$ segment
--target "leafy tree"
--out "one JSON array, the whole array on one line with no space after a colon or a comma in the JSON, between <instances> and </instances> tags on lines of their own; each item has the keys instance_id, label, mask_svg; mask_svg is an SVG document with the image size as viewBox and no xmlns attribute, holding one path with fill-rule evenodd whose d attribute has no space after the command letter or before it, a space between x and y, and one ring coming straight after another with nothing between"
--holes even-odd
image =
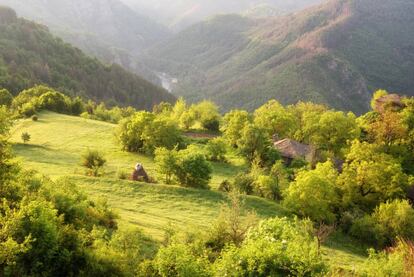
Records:
<instances>
[{"instance_id":1,"label":"leafy tree","mask_svg":"<svg viewBox=\"0 0 414 277\"><path fill-rule=\"evenodd\" d=\"M12 100L13 102L13 97L10 92L6 89L0 89L0 106L4 106L3 105L8 107L11 106Z\"/></svg>"},{"instance_id":2,"label":"leafy tree","mask_svg":"<svg viewBox=\"0 0 414 277\"><path fill-rule=\"evenodd\" d=\"M167 117L161 115L157 116L148 112L139 112L129 118L128 118L121 122L119 132L119 139L124 149L131 152L142 152L153 153L157 147L165 147L169 149L172 149L178 145L182 145L182 139L181 134L177 126L177 124Z\"/></svg>"},{"instance_id":3,"label":"leafy tree","mask_svg":"<svg viewBox=\"0 0 414 277\"><path fill-rule=\"evenodd\" d=\"M266 175L261 175L256 178L256 179L253 184L255 193L257 195L271 200L275 200L280 199L280 189L278 181L275 177Z\"/></svg>"},{"instance_id":4,"label":"leafy tree","mask_svg":"<svg viewBox=\"0 0 414 277\"><path fill-rule=\"evenodd\" d=\"M238 145L237 146L242 155L251 163L256 157L264 157L267 151L271 148L271 144L269 139L264 129L260 128L253 124L249 123L250 124L246 124L241 133L241 137L238 141Z\"/></svg>"},{"instance_id":5,"label":"leafy tree","mask_svg":"<svg viewBox=\"0 0 414 277\"><path fill-rule=\"evenodd\" d=\"M169 150L165 148L157 148L155 151L155 161L157 172L165 177L165 183L167 184L171 184L172 180L172 178L176 172L178 164L178 151L174 149L173 150Z\"/></svg>"},{"instance_id":6,"label":"leafy tree","mask_svg":"<svg viewBox=\"0 0 414 277\"><path fill-rule=\"evenodd\" d=\"M210 161L218 161L223 162L227 161L225 155L227 151L227 147L225 141L221 138L217 137L219 138L210 139L206 146L207 155Z\"/></svg>"},{"instance_id":7,"label":"leafy tree","mask_svg":"<svg viewBox=\"0 0 414 277\"><path fill-rule=\"evenodd\" d=\"M404 121L403 115L399 113L391 111L385 111L378 116L376 120L369 125L367 129L369 135L372 141L374 141L378 144L383 144L390 147L393 143L398 142L408 137L408 130L407 126Z\"/></svg>"},{"instance_id":8,"label":"leafy tree","mask_svg":"<svg viewBox=\"0 0 414 277\"><path fill-rule=\"evenodd\" d=\"M88 150L82 157L82 163L81 161L82 166L86 167L89 171L92 176L98 176L100 171L106 163L106 161L102 154L100 152L93 150Z\"/></svg>"},{"instance_id":9,"label":"leafy tree","mask_svg":"<svg viewBox=\"0 0 414 277\"><path fill-rule=\"evenodd\" d=\"M23 134L22 132L21 138L24 143L25 144L30 141L31 137L31 136L28 132L24 132Z\"/></svg>"},{"instance_id":10,"label":"leafy tree","mask_svg":"<svg viewBox=\"0 0 414 277\"><path fill-rule=\"evenodd\" d=\"M179 152L179 158L177 170L176 175L180 184L184 186L196 188L201 188L206 189L211 178L212 170L211 165L207 161L204 155L190 149Z\"/></svg>"},{"instance_id":11,"label":"leafy tree","mask_svg":"<svg viewBox=\"0 0 414 277\"><path fill-rule=\"evenodd\" d=\"M220 120L221 118L217 105L210 101L206 101L206 100L192 106L191 109L194 113L196 116L197 121L199 121L202 127L208 130L214 131L218 131L219 130Z\"/></svg>"},{"instance_id":12,"label":"leafy tree","mask_svg":"<svg viewBox=\"0 0 414 277\"><path fill-rule=\"evenodd\" d=\"M356 206L367 211L372 211L377 205L388 200L404 196L407 186L408 178L403 172L399 161L389 155L382 152L380 147L376 145L363 142L353 141L350 151L346 157L346 161L343 167L343 171L338 179L338 186L341 191L343 204L347 207L352 206Z\"/></svg>"},{"instance_id":13,"label":"leafy tree","mask_svg":"<svg viewBox=\"0 0 414 277\"><path fill-rule=\"evenodd\" d=\"M236 147L240 138L242 134L242 131L247 123L251 122L250 116L248 112L240 110L233 110L224 115L223 122L221 129L222 133L223 131L223 136L228 142L231 146Z\"/></svg>"},{"instance_id":14,"label":"leafy tree","mask_svg":"<svg viewBox=\"0 0 414 277\"><path fill-rule=\"evenodd\" d=\"M303 217L307 217L319 223L333 223L335 219L334 207L338 204L338 197L335 184L338 174L331 161L322 164L318 164L314 170L299 172L294 181L284 192L284 205Z\"/></svg>"},{"instance_id":15,"label":"leafy tree","mask_svg":"<svg viewBox=\"0 0 414 277\"><path fill-rule=\"evenodd\" d=\"M304 124L302 132L308 139L311 144L322 150L327 150L335 155L339 155L343 147L347 146L347 141L355 139L359 137L360 132L357 124L355 115L351 113L345 114L342 112L328 111L319 115L310 113Z\"/></svg>"},{"instance_id":16,"label":"leafy tree","mask_svg":"<svg viewBox=\"0 0 414 277\"><path fill-rule=\"evenodd\" d=\"M274 135L281 137L289 137L293 132L296 126L297 121L293 114L283 107L280 103L275 100L272 100L267 103L261 107L257 109L254 113L254 122L256 126L265 130L268 136L271 137Z\"/></svg>"}]
</instances>

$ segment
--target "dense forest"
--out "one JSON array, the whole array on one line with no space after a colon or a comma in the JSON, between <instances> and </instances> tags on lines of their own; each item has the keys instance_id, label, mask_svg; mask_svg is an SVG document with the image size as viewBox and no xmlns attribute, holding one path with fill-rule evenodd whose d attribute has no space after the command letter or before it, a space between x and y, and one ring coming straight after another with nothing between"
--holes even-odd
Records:
<instances>
[{"instance_id":1,"label":"dense forest","mask_svg":"<svg viewBox=\"0 0 414 277\"><path fill-rule=\"evenodd\" d=\"M130 105L143 109L151 109L153 105L163 101L174 101L174 97L164 90L133 74L116 65L105 65L95 59L90 58L77 49L50 34L46 27L17 17L13 10L6 8L1 8L0 13L0 86L6 88L14 95L24 89L29 88L37 84L45 84L58 89L71 95L76 95L98 101L104 101L109 104Z\"/></svg>"}]
</instances>

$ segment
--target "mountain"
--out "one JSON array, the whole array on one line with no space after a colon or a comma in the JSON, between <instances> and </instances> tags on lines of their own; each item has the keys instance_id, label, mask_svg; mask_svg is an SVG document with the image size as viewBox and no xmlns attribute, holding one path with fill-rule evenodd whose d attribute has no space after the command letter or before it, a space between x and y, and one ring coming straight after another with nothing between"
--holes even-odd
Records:
<instances>
[{"instance_id":1,"label":"mountain","mask_svg":"<svg viewBox=\"0 0 414 277\"><path fill-rule=\"evenodd\" d=\"M0 0L0 5L8 6L16 10L19 16L36 21L49 27L52 32L66 41L78 47L87 53L109 63L115 62L145 77L150 80L157 81L156 77L139 62L136 56L143 50L168 37L170 32L167 28L155 22L145 15L137 13L118 0L22 0Z\"/></svg>"},{"instance_id":2,"label":"mountain","mask_svg":"<svg viewBox=\"0 0 414 277\"><path fill-rule=\"evenodd\" d=\"M248 10L256 10L256 7L262 7L266 6L271 9L275 9L282 13L303 9L303 8L320 2L323 0L224 0L181 0L177 1L163 0L121 0L136 11L151 15L152 18L156 18L160 22L175 31L179 31L193 24L203 20L211 16L219 14L238 13L242 13ZM260 14L269 14L263 10Z\"/></svg>"},{"instance_id":3,"label":"mountain","mask_svg":"<svg viewBox=\"0 0 414 277\"><path fill-rule=\"evenodd\" d=\"M193 101L205 98L211 99L222 105L225 110L237 107L253 109L274 97L286 105L302 100L326 103L335 108L361 113L367 110L372 91L379 88L414 95L414 12L414 2L410 0L385 1L381 0L333 0L318 6L285 16L270 18L249 18L236 15L219 16L193 26L179 33L173 38L151 50L147 56L147 62L159 70L177 78L178 82L174 90L175 94L184 95Z\"/></svg>"},{"instance_id":4,"label":"mountain","mask_svg":"<svg viewBox=\"0 0 414 277\"><path fill-rule=\"evenodd\" d=\"M152 84L134 74L130 73L117 65L105 66L96 59L90 58L81 51L64 42L50 33L46 27L17 17L15 12L11 8L1 7L0 12L0 86L8 89L15 94L22 90L37 84L43 84L53 87L71 95L80 95L98 101L105 101L109 103L116 103L122 105L132 105L138 108L151 109L153 105L163 101L173 102L175 98L163 89Z\"/></svg>"}]
</instances>

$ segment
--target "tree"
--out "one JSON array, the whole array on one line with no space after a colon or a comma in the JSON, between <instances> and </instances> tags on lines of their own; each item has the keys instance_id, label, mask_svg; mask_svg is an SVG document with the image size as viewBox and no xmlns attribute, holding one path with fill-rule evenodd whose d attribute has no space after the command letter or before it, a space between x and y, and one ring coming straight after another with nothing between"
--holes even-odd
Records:
<instances>
[{"instance_id":1,"label":"tree","mask_svg":"<svg viewBox=\"0 0 414 277\"><path fill-rule=\"evenodd\" d=\"M221 117L217 105L210 101L206 101L206 100L192 106L191 109L194 113L196 116L197 121L199 121L202 127L208 130L214 131L218 131L220 126L220 121Z\"/></svg>"},{"instance_id":2,"label":"tree","mask_svg":"<svg viewBox=\"0 0 414 277\"><path fill-rule=\"evenodd\" d=\"M294 182L283 192L284 199L283 203L287 208L291 209L301 216L304 217L308 217L314 221L320 223L333 223L335 219L334 207L338 204L338 197L335 184L338 174L331 161L322 164L318 164L314 170L298 172Z\"/></svg>"},{"instance_id":3,"label":"tree","mask_svg":"<svg viewBox=\"0 0 414 277\"><path fill-rule=\"evenodd\" d=\"M0 89L0 106L3 106L10 107L12 103L13 99L13 97L10 92L6 89Z\"/></svg>"},{"instance_id":4,"label":"tree","mask_svg":"<svg viewBox=\"0 0 414 277\"><path fill-rule=\"evenodd\" d=\"M176 172L177 168L178 158L178 151L174 149L173 150L169 150L165 148L161 147L163 148L157 148L155 151L155 162L157 171L159 174L164 176L166 184L171 184L172 180L172 178Z\"/></svg>"},{"instance_id":5,"label":"tree","mask_svg":"<svg viewBox=\"0 0 414 277\"><path fill-rule=\"evenodd\" d=\"M214 161L224 162L227 160L226 159L225 155L227 151L227 147L225 141L220 137L209 140L206 146L207 155L209 159L209 160Z\"/></svg>"},{"instance_id":6,"label":"tree","mask_svg":"<svg viewBox=\"0 0 414 277\"><path fill-rule=\"evenodd\" d=\"M256 156L263 157L266 152L271 146L270 141L264 129L260 128L250 122L249 124L246 124L241 133L241 136L237 143L237 146L241 154L251 163L256 157Z\"/></svg>"},{"instance_id":7,"label":"tree","mask_svg":"<svg viewBox=\"0 0 414 277\"><path fill-rule=\"evenodd\" d=\"M107 162L101 153L95 150L89 150L82 156L82 160L81 164L88 169L90 174L95 177L99 175L99 172Z\"/></svg>"},{"instance_id":8,"label":"tree","mask_svg":"<svg viewBox=\"0 0 414 277\"><path fill-rule=\"evenodd\" d=\"M172 149L177 146L181 146L182 142L181 134L176 123L169 118L163 115L159 115L157 116L148 112L138 112L131 117L124 120L120 123L119 134L119 139L124 149L131 152L143 152L152 154L157 147L164 147L168 149Z\"/></svg>"},{"instance_id":9,"label":"tree","mask_svg":"<svg viewBox=\"0 0 414 277\"><path fill-rule=\"evenodd\" d=\"M303 130L304 135L308 137L310 143L314 145L319 149L328 151L335 155L340 155L342 148L346 146L349 140L353 140L359 137L360 131L357 124L355 115L351 113L345 114L343 112L327 111L318 116L313 115L304 123Z\"/></svg>"},{"instance_id":10,"label":"tree","mask_svg":"<svg viewBox=\"0 0 414 277\"><path fill-rule=\"evenodd\" d=\"M378 144L383 144L389 147L394 143L400 141L408 137L408 127L404 121L403 115L397 112L389 111L385 111L378 116L376 120L369 125L367 130L370 137L372 141L374 141Z\"/></svg>"},{"instance_id":11,"label":"tree","mask_svg":"<svg viewBox=\"0 0 414 277\"><path fill-rule=\"evenodd\" d=\"M343 171L338 178L338 186L341 191L343 204L347 207L352 206L356 206L368 212L372 211L377 205L388 200L404 196L408 183L408 178L403 172L399 161L387 154L383 153L378 145L373 144L369 144L365 142L354 141L351 146L350 152L347 154L345 163L343 167Z\"/></svg>"},{"instance_id":12,"label":"tree","mask_svg":"<svg viewBox=\"0 0 414 277\"><path fill-rule=\"evenodd\" d=\"M232 147L237 147L238 142L242 134L242 130L244 129L245 125L252 121L248 112L240 110L233 110L224 115L223 122L221 128L222 133L223 131L223 136Z\"/></svg>"},{"instance_id":13,"label":"tree","mask_svg":"<svg viewBox=\"0 0 414 277\"><path fill-rule=\"evenodd\" d=\"M31 137L31 136L28 132L24 132L23 134L22 132L21 138L24 144L25 144L30 141Z\"/></svg>"},{"instance_id":14,"label":"tree","mask_svg":"<svg viewBox=\"0 0 414 277\"><path fill-rule=\"evenodd\" d=\"M211 165L207 161L204 155L193 150L188 149L179 152L179 159L177 168L176 175L181 185L189 187L206 189L211 178L212 170Z\"/></svg>"},{"instance_id":15,"label":"tree","mask_svg":"<svg viewBox=\"0 0 414 277\"><path fill-rule=\"evenodd\" d=\"M291 136L296 128L297 122L295 116L286 109L278 102L276 100L272 100L257 109L254 113L254 121L255 125L264 130L265 130L270 139L274 134L282 138Z\"/></svg>"}]
</instances>

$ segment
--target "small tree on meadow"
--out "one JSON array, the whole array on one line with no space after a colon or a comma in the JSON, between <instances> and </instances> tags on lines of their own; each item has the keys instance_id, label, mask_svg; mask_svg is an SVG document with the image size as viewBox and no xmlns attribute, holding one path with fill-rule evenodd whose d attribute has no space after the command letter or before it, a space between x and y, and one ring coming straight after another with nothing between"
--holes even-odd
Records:
<instances>
[{"instance_id":1,"label":"small tree on meadow","mask_svg":"<svg viewBox=\"0 0 414 277\"><path fill-rule=\"evenodd\" d=\"M30 141L31 137L31 136L28 132L24 132L23 134L22 132L21 138L24 144L25 144Z\"/></svg>"},{"instance_id":2,"label":"small tree on meadow","mask_svg":"<svg viewBox=\"0 0 414 277\"><path fill-rule=\"evenodd\" d=\"M104 166L106 164L106 160L100 152L93 150L88 150L82 157L82 163L81 161L82 166L83 166L88 169L88 173L93 176L98 176L100 171Z\"/></svg>"},{"instance_id":3,"label":"small tree on meadow","mask_svg":"<svg viewBox=\"0 0 414 277\"><path fill-rule=\"evenodd\" d=\"M167 184L171 184L172 180L173 177L177 169L178 155L178 151L174 149L175 150L169 150L165 148L157 148L155 151L155 159L156 169L159 174L159 175L164 176L166 185Z\"/></svg>"}]
</instances>

